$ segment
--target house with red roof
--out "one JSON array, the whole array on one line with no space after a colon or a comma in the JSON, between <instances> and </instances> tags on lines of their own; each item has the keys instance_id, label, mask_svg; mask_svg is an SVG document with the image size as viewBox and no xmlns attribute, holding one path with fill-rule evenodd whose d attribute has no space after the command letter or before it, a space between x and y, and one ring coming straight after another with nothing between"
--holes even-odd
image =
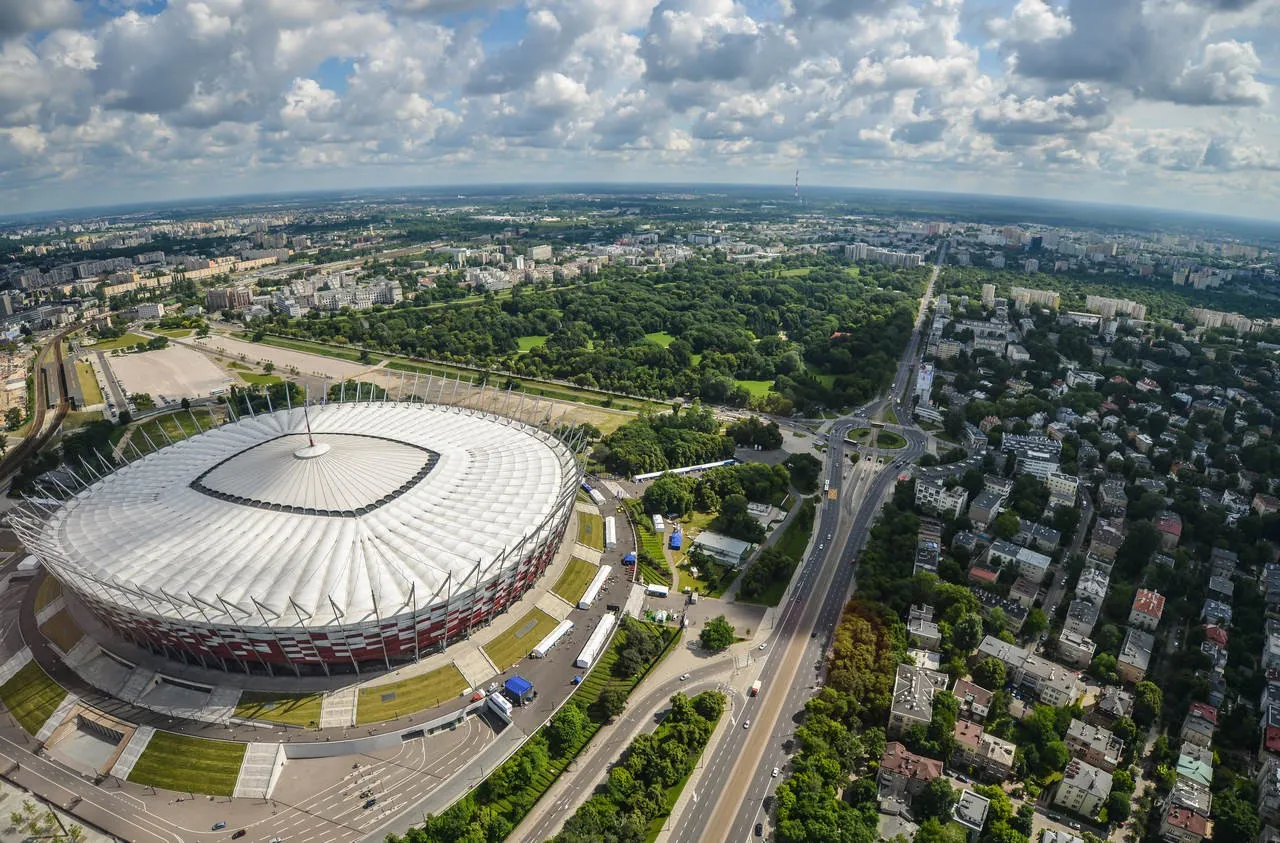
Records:
<instances>
[{"instance_id":1,"label":"house with red roof","mask_svg":"<svg viewBox=\"0 0 1280 843\"><path fill-rule=\"evenodd\" d=\"M1210 835L1211 823L1207 818L1187 808L1171 803L1162 816L1160 831L1161 838L1172 843L1198 843Z\"/></svg>"},{"instance_id":2,"label":"house with red roof","mask_svg":"<svg viewBox=\"0 0 1280 843\"><path fill-rule=\"evenodd\" d=\"M1181 517L1177 514L1172 512L1165 512L1158 516L1153 523L1160 535L1161 547L1166 552L1173 550L1179 543L1183 526Z\"/></svg>"},{"instance_id":3,"label":"house with red roof","mask_svg":"<svg viewBox=\"0 0 1280 843\"><path fill-rule=\"evenodd\" d=\"M1154 632L1160 623L1166 598L1157 591L1145 589L1139 589L1136 593L1129 618L1129 625L1134 626Z\"/></svg>"}]
</instances>

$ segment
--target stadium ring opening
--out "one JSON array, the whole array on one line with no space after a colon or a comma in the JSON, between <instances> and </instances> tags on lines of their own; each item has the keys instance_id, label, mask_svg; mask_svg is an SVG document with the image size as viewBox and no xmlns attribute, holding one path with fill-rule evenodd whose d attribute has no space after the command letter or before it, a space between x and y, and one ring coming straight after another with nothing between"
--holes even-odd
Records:
<instances>
[{"instance_id":1,"label":"stadium ring opening","mask_svg":"<svg viewBox=\"0 0 1280 843\"><path fill-rule=\"evenodd\" d=\"M550 429L491 412L432 403L378 401L289 408L236 419L166 447L98 477L60 499L30 499L11 514L11 523L31 552L105 626L134 645L188 664L245 673L311 675L389 670L447 647L493 619L531 588L553 559L565 535L582 475L577 443L562 441Z\"/></svg>"}]
</instances>

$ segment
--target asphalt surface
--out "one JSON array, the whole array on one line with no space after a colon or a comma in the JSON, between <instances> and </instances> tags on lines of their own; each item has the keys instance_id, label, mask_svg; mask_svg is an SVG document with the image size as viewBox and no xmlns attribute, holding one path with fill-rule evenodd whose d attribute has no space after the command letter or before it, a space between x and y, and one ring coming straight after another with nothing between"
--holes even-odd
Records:
<instances>
[{"instance_id":1,"label":"asphalt surface","mask_svg":"<svg viewBox=\"0 0 1280 843\"><path fill-rule=\"evenodd\" d=\"M900 360L891 395L833 423L828 435L826 473L838 498L822 502L816 528L820 543L800 567L781 612L775 635L764 645L770 656L761 660L761 696L749 700L742 713L744 726L727 733L707 760L707 784L674 824L673 840L682 841L752 840L755 826L766 820L764 805L780 778L772 777L772 768L786 766L784 745L794 732L806 700L817 691L829 641L855 583L855 563L882 503L902 469L924 453L927 437L910 423L910 386L907 374L917 360L923 318L942 259L940 255L921 303L914 331ZM908 421L901 429L908 443L887 465L864 459L846 475L844 456L845 438L859 417L879 418L891 406L899 419Z\"/></svg>"},{"instance_id":2,"label":"asphalt surface","mask_svg":"<svg viewBox=\"0 0 1280 843\"><path fill-rule=\"evenodd\" d=\"M1047 591L1043 606L1046 617L1053 618L1056 608L1065 595L1065 562L1079 553L1095 513L1089 493L1082 491L1080 497L1081 515L1073 541L1064 557L1063 568L1053 574L1053 578Z\"/></svg>"}]
</instances>

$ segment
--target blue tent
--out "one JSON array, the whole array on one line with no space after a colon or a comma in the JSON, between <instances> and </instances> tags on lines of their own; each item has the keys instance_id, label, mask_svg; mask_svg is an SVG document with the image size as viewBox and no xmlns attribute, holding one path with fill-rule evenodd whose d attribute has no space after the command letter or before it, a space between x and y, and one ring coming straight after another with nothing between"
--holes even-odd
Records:
<instances>
[{"instance_id":1,"label":"blue tent","mask_svg":"<svg viewBox=\"0 0 1280 843\"><path fill-rule=\"evenodd\" d=\"M520 676L513 676L505 681L503 689L516 700L523 702L531 697L533 686L531 682Z\"/></svg>"},{"instance_id":2,"label":"blue tent","mask_svg":"<svg viewBox=\"0 0 1280 843\"><path fill-rule=\"evenodd\" d=\"M636 553L627 553L622 560L624 565L635 565L637 561Z\"/></svg>"}]
</instances>

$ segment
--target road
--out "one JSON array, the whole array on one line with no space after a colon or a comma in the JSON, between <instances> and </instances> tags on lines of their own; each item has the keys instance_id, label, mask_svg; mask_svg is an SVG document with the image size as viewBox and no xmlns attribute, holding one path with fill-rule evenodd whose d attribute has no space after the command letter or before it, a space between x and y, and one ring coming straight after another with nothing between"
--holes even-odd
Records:
<instances>
[{"instance_id":1,"label":"road","mask_svg":"<svg viewBox=\"0 0 1280 843\"><path fill-rule=\"evenodd\" d=\"M806 700L817 691L829 641L855 583L855 563L883 500L895 483L898 472L925 452L926 436L910 423L908 372L917 360L923 320L946 249L942 249L921 301L914 329L898 365L893 388L887 396L833 423L828 435L826 473L838 498L822 502L817 522L818 548L805 559L781 608L776 632L765 645L769 655L759 661L762 695L748 702L743 712L744 726L725 735L706 762L705 788L675 820L672 840L685 841L751 840L755 825L765 819L764 804L779 779L772 778L772 768L786 766L783 746L793 734ZM844 456L845 437L858 417L879 418L891 406L902 422L907 444L887 466L874 459L860 459L857 465L846 470Z\"/></svg>"},{"instance_id":2,"label":"road","mask_svg":"<svg viewBox=\"0 0 1280 843\"><path fill-rule=\"evenodd\" d=\"M592 743L587 757L579 757L547 795L550 799L538 805L526 820L517 827L510 836L513 840L545 841L554 837L568 818L593 792L596 786L603 781L609 769L620 760L624 751L639 734L654 731L658 724L654 714L666 710L669 698L679 691L691 696L706 690L724 689L719 678L726 673L726 665L719 661L689 672L687 680L674 679L652 688L641 698L629 701L627 711L613 723L605 727L608 735ZM735 709L740 710L742 701L729 692L729 702L723 716L726 720L731 718Z\"/></svg>"},{"instance_id":3,"label":"road","mask_svg":"<svg viewBox=\"0 0 1280 843\"><path fill-rule=\"evenodd\" d=\"M1063 570L1054 574L1044 601L1043 608L1046 617L1052 619L1057 608L1065 593L1065 564L1080 552L1094 515L1094 508L1089 494L1081 489L1080 501L1081 513L1076 532L1068 551L1063 557Z\"/></svg>"}]
</instances>

